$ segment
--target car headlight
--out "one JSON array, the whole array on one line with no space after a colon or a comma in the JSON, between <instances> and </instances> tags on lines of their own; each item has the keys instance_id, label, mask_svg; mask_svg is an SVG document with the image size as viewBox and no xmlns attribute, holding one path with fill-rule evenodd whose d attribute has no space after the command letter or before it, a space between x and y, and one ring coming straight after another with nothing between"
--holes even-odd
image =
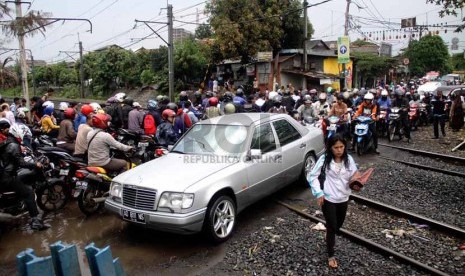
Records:
<instances>
[{"instance_id":1,"label":"car headlight","mask_svg":"<svg viewBox=\"0 0 465 276\"><path fill-rule=\"evenodd\" d=\"M123 185L119 183L115 182L112 182L110 188L110 196L113 197L120 198L122 197Z\"/></svg>"},{"instance_id":2,"label":"car headlight","mask_svg":"<svg viewBox=\"0 0 465 276\"><path fill-rule=\"evenodd\" d=\"M191 207L192 207L194 199L194 194L179 193L173 192L164 192L161 196L158 205L159 208L169 208L170 210L174 210L187 209Z\"/></svg>"}]
</instances>

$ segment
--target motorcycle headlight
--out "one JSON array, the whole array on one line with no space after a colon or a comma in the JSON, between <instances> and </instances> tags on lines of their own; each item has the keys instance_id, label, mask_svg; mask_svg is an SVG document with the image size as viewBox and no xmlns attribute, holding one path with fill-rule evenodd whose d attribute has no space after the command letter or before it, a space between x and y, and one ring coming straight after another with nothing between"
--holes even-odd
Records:
<instances>
[{"instance_id":1,"label":"motorcycle headlight","mask_svg":"<svg viewBox=\"0 0 465 276\"><path fill-rule=\"evenodd\" d=\"M119 183L115 182L112 182L110 188L110 196L114 198L119 198L119 200L122 196L123 185Z\"/></svg>"},{"instance_id":2,"label":"motorcycle headlight","mask_svg":"<svg viewBox=\"0 0 465 276\"><path fill-rule=\"evenodd\" d=\"M171 210L176 210L187 209L191 207L192 207L194 199L194 194L179 193L173 192L164 192L161 196L158 205L159 208L167 208Z\"/></svg>"}]
</instances>

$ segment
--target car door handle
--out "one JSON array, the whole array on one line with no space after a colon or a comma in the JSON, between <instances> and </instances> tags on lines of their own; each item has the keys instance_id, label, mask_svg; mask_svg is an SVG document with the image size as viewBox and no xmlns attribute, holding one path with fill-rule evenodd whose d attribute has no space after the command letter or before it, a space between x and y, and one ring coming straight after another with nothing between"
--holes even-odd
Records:
<instances>
[{"instance_id":1,"label":"car door handle","mask_svg":"<svg viewBox=\"0 0 465 276\"><path fill-rule=\"evenodd\" d=\"M305 145L307 144L303 143L298 147L300 148L304 148L307 146Z\"/></svg>"}]
</instances>

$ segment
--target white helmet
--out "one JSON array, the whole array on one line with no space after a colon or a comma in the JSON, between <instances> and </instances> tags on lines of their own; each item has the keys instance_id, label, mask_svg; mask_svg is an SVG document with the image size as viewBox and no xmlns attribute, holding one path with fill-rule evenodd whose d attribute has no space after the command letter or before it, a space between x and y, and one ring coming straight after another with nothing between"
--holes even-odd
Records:
<instances>
[{"instance_id":1,"label":"white helmet","mask_svg":"<svg viewBox=\"0 0 465 276\"><path fill-rule=\"evenodd\" d=\"M126 94L122 92L115 94L114 98L116 102L118 102L122 103L126 97Z\"/></svg>"},{"instance_id":2,"label":"white helmet","mask_svg":"<svg viewBox=\"0 0 465 276\"><path fill-rule=\"evenodd\" d=\"M54 109L54 103L51 101L46 101L41 105L45 108L50 107Z\"/></svg>"},{"instance_id":3,"label":"white helmet","mask_svg":"<svg viewBox=\"0 0 465 276\"><path fill-rule=\"evenodd\" d=\"M354 88L352 92L354 93L358 93L359 91L359 89L358 88Z\"/></svg>"},{"instance_id":4,"label":"white helmet","mask_svg":"<svg viewBox=\"0 0 465 276\"><path fill-rule=\"evenodd\" d=\"M345 100L346 98L346 100L349 99L350 95L350 92L346 91L342 93L342 94Z\"/></svg>"},{"instance_id":5,"label":"white helmet","mask_svg":"<svg viewBox=\"0 0 465 276\"><path fill-rule=\"evenodd\" d=\"M96 113L101 109L102 109L100 105L101 104L95 103L97 102L93 102L89 104L92 108L95 113Z\"/></svg>"},{"instance_id":6,"label":"white helmet","mask_svg":"<svg viewBox=\"0 0 465 276\"><path fill-rule=\"evenodd\" d=\"M21 142L22 142L25 135L27 134L24 128L20 127L20 125L18 124L12 124L9 129L9 133L11 134Z\"/></svg>"},{"instance_id":7,"label":"white helmet","mask_svg":"<svg viewBox=\"0 0 465 276\"><path fill-rule=\"evenodd\" d=\"M66 110L69 106L67 102L60 102L59 107L60 110L62 111Z\"/></svg>"},{"instance_id":8,"label":"white helmet","mask_svg":"<svg viewBox=\"0 0 465 276\"><path fill-rule=\"evenodd\" d=\"M269 92L268 97L268 99L272 101L278 94L278 92L272 91L273 92Z\"/></svg>"},{"instance_id":9,"label":"white helmet","mask_svg":"<svg viewBox=\"0 0 465 276\"><path fill-rule=\"evenodd\" d=\"M381 96L388 96L388 91L385 89L383 89L381 93Z\"/></svg>"},{"instance_id":10,"label":"white helmet","mask_svg":"<svg viewBox=\"0 0 465 276\"><path fill-rule=\"evenodd\" d=\"M24 118L26 117L26 113L30 112L28 111L30 110L26 107L21 107L17 109L17 115L15 115L19 118Z\"/></svg>"},{"instance_id":11,"label":"white helmet","mask_svg":"<svg viewBox=\"0 0 465 276\"><path fill-rule=\"evenodd\" d=\"M366 93L364 96L364 100L373 100L374 98L373 94L371 93Z\"/></svg>"},{"instance_id":12,"label":"white helmet","mask_svg":"<svg viewBox=\"0 0 465 276\"><path fill-rule=\"evenodd\" d=\"M326 100L327 96L326 93L323 92L319 94L318 98L321 100Z\"/></svg>"}]
</instances>

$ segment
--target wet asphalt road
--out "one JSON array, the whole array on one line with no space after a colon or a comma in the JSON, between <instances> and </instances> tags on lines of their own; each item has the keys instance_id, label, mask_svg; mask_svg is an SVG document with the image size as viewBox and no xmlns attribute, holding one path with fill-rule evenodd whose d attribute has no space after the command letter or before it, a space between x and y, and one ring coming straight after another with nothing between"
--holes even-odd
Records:
<instances>
[{"instance_id":1,"label":"wet asphalt road","mask_svg":"<svg viewBox=\"0 0 465 276\"><path fill-rule=\"evenodd\" d=\"M85 246L92 242L101 248L110 244L114 258L119 257L127 274L132 275L190 275L209 275L208 269L222 260L229 242L240 240L241 235L255 230L275 216L281 214L285 215L288 211L274 202L272 198L302 199L310 203L313 199L309 189L303 185L296 183L249 207L239 216L236 231L232 239L220 245L214 245L208 242L201 234L185 236L160 232L142 228L132 225L104 211L94 216L87 218L79 211L76 200L69 202L64 209L54 214L47 214L45 221L51 225L50 229L39 232L31 231L27 225L27 219L18 222L17 227L7 229L0 235L0 275L16 274L15 259L16 254L27 248L33 248L38 256L50 256L49 245L59 240L65 243L77 245L80 258L81 269L85 274L89 275L87 260L83 251ZM353 154L355 159L359 164L376 162L376 155L371 154L359 158Z\"/></svg>"}]
</instances>

